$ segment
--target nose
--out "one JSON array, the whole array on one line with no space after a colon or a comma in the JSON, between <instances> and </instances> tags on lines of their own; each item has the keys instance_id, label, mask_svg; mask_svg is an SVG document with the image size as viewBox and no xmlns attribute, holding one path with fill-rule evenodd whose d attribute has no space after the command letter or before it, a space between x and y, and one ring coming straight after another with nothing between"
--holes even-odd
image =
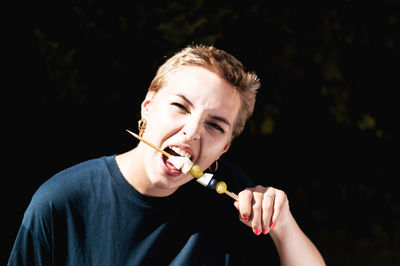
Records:
<instances>
[{"instance_id":1,"label":"nose","mask_svg":"<svg viewBox=\"0 0 400 266\"><path fill-rule=\"evenodd\" d=\"M184 136L186 142L190 143L201 138L201 124L199 120L194 118L190 118L192 119L187 119L187 120L183 128L182 127L182 132Z\"/></svg>"}]
</instances>

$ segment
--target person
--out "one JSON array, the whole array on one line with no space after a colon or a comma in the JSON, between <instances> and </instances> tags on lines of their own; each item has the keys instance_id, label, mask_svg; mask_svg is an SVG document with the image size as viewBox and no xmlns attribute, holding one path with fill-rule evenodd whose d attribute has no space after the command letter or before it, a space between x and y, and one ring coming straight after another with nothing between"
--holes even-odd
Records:
<instances>
[{"instance_id":1,"label":"person","mask_svg":"<svg viewBox=\"0 0 400 266\"><path fill-rule=\"evenodd\" d=\"M238 201L200 186L189 173L185 174L171 164L166 156L142 142L125 153L92 159L64 170L49 179L36 191L25 213L7 265L228 265L246 265L246 258L252 251L247 244L253 233L258 236L270 235L282 265L325 265L324 260L316 247L299 227L291 213L285 192L269 186L253 185L251 181L241 170L220 158L229 148L233 139L241 134L248 117L252 114L260 81L255 73L245 71L243 65L234 56L213 46L191 45L179 51L160 66L141 105L140 134L153 144L174 155L186 156L203 169L218 167L215 176L221 175L228 185L228 189L238 193Z\"/></svg>"}]
</instances>

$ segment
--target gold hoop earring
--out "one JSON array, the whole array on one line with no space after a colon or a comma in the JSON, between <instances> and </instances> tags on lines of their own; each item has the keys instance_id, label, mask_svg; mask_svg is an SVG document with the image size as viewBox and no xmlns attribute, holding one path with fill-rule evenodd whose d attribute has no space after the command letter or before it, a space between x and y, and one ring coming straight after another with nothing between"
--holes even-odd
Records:
<instances>
[{"instance_id":1,"label":"gold hoop earring","mask_svg":"<svg viewBox=\"0 0 400 266\"><path fill-rule=\"evenodd\" d=\"M139 136L141 136L142 137L146 128L147 123L146 119L143 118L139 120L138 123Z\"/></svg>"},{"instance_id":2,"label":"gold hoop earring","mask_svg":"<svg viewBox=\"0 0 400 266\"><path fill-rule=\"evenodd\" d=\"M218 161L217 160L213 163L215 163L215 166L213 170L212 165L209 165L211 166L207 169L211 172L214 173L217 171L218 167Z\"/></svg>"}]
</instances>

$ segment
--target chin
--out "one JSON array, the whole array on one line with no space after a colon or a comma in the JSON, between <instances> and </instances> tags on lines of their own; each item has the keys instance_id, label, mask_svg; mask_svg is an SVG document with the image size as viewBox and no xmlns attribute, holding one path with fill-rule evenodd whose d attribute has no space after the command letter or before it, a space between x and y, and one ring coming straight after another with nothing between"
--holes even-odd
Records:
<instances>
[{"instance_id":1,"label":"chin","mask_svg":"<svg viewBox=\"0 0 400 266\"><path fill-rule=\"evenodd\" d=\"M155 180L151 180L155 187L156 187L161 190L170 191L175 191L181 186L188 182L184 176L185 175L181 175L178 177L167 177L163 176L159 177Z\"/></svg>"}]
</instances>

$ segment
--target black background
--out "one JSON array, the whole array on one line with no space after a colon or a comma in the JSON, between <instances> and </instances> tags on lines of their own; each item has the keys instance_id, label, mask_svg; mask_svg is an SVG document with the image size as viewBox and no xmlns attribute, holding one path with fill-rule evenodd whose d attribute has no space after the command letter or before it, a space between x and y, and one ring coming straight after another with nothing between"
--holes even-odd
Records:
<instances>
[{"instance_id":1,"label":"black background","mask_svg":"<svg viewBox=\"0 0 400 266\"><path fill-rule=\"evenodd\" d=\"M142 100L158 66L170 55L189 44L212 44L231 53L259 75L262 83L254 113L241 136L234 141L230 151L224 157L242 169L258 184L276 186L288 194L292 212L304 231L318 247L329 265L400 265L400 207L397 189L398 170L397 129L398 118L396 93L399 89L399 1L362 2L338 1L331 5L318 1L274 5L264 1L141 1L129 3L94 1L59 1L52 3L18 4L8 13L4 41L3 55L8 58L3 84L3 149L5 158L3 182L4 258L8 257L25 209L37 188L52 175L65 168L88 159L127 151L138 143L123 130L136 130ZM269 237L257 240L255 255L276 262Z\"/></svg>"}]
</instances>

